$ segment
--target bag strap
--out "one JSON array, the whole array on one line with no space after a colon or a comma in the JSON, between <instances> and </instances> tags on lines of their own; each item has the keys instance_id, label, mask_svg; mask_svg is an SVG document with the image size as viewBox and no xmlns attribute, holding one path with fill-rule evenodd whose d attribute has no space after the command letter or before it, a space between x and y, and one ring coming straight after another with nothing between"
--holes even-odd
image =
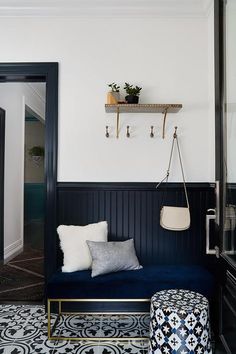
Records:
<instances>
[{"instance_id":1,"label":"bag strap","mask_svg":"<svg viewBox=\"0 0 236 354\"><path fill-rule=\"evenodd\" d=\"M181 170L183 181L185 196L188 209L189 209L189 202L188 197L187 190L186 186L184 173L182 160L180 151L178 139L177 132L177 127L175 127L175 131L173 135L172 145L171 150L169 162L167 172L165 177L157 184L156 188L158 188L160 184L166 181L167 184L168 182L169 175L170 173L170 169L173 155L175 140L176 142L178 153L178 155L180 163Z\"/></svg>"},{"instance_id":2,"label":"bag strap","mask_svg":"<svg viewBox=\"0 0 236 354\"><path fill-rule=\"evenodd\" d=\"M176 132L177 131L177 127L175 127L176 130L175 129L174 137L176 140L176 141L178 152L180 164L182 175L184 188L186 200L188 209L189 209L189 203L187 191L185 180L184 172L183 168L183 164L182 162L180 150L179 146L178 137Z\"/></svg>"},{"instance_id":3,"label":"bag strap","mask_svg":"<svg viewBox=\"0 0 236 354\"><path fill-rule=\"evenodd\" d=\"M170 169L172 160L174 145L174 140L175 138L173 137L171 150L170 157L168 165L168 167L166 175L156 186L157 189L161 183L162 184L166 179L166 184L168 181L169 176L170 172Z\"/></svg>"}]
</instances>

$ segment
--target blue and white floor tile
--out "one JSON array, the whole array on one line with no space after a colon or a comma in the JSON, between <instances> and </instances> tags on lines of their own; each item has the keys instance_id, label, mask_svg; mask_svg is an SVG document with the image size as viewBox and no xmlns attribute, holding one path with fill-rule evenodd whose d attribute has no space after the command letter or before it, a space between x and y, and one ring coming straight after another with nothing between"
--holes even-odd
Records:
<instances>
[{"instance_id":1,"label":"blue and white floor tile","mask_svg":"<svg viewBox=\"0 0 236 354\"><path fill-rule=\"evenodd\" d=\"M144 314L139 317L140 334L141 337L149 337L149 330L150 318L149 314Z\"/></svg>"},{"instance_id":2,"label":"blue and white floor tile","mask_svg":"<svg viewBox=\"0 0 236 354\"><path fill-rule=\"evenodd\" d=\"M87 340L75 341L71 340L49 341L47 338L47 319L43 306L19 305L0 305L0 354L34 354L38 353L45 354L65 354L69 353L76 354L148 354L148 340L139 341L131 340L126 342L114 341L109 341L109 337L120 337L125 336L131 338L148 336L148 329L149 317L145 315L124 315L120 316L114 315L105 315L101 316L87 315L80 316L74 315L64 316L57 325L56 333L53 334L68 337L78 336L82 337L85 336L93 338L96 337L104 337L108 339L95 342ZM53 316L52 323L57 316Z\"/></svg>"}]
</instances>

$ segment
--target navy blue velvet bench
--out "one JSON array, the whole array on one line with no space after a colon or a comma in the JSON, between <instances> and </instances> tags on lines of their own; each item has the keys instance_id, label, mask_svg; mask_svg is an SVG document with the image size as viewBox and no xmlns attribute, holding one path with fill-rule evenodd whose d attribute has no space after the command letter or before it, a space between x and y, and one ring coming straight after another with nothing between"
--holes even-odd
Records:
<instances>
[{"instance_id":1,"label":"navy blue velvet bench","mask_svg":"<svg viewBox=\"0 0 236 354\"><path fill-rule=\"evenodd\" d=\"M101 304L110 302L115 303L124 303L128 304L135 303L149 302L154 293L161 290L176 289L185 289L200 293L209 299L212 295L214 287L214 279L211 273L203 267L195 265L188 266L178 265L163 266L159 265L145 266L143 269L135 271L123 271L91 278L91 271L88 270L69 273L63 273L59 271L52 276L47 285L46 294L48 302L48 339L66 339L56 336L51 335L56 326L57 320L52 329L50 324L51 316L51 308L53 304L58 303L58 319L64 313L63 308L64 304L81 303L93 303L100 312L102 309ZM78 340L83 338L69 338ZM88 338L97 340L102 338ZM119 338L123 340L127 340L127 338ZM144 338L134 338L141 340Z\"/></svg>"}]
</instances>

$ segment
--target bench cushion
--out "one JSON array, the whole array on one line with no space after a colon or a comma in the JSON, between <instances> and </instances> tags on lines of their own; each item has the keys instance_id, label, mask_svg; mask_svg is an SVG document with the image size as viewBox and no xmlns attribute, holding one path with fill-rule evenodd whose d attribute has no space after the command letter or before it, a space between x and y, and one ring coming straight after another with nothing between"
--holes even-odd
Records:
<instances>
[{"instance_id":1,"label":"bench cushion","mask_svg":"<svg viewBox=\"0 0 236 354\"><path fill-rule=\"evenodd\" d=\"M95 278L91 278L91 271L88 270L69 273L63 273L60 271L53 275L49 281L47 287L47 298L56 299L54 298L73 299L136 299L150 298L154 293L161 290L177 288L195 291L201 293L209 298L212 294L214 286L214 282L212 274L201 266L158 266L146 266L142 269L133 271L123 271L99 276Z\"/></svg>"}]
</instances>

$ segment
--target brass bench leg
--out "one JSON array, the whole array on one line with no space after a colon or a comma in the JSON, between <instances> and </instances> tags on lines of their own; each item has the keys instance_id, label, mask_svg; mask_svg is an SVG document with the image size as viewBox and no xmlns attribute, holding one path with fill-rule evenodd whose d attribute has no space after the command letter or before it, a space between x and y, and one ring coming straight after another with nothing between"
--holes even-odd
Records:
<instances>
[{"instance_id":1,"label":"brass bench leg","mask_svg":"<svg viewBox=\"0 0 236 354\"><path fill-rule=\"evenodd\" d=\"M50 301L49 298L47 304L48 304L47 308L48 306L48 315L47 313L48 321L48 339L51 340L51 315L50 311L51 313L50 306Z\"/></svg>"},{"instance_id":2,"label":"brass bench leg","mask_svg":"<svg viewBox=\"0 0 236 354\"><path fill-rule=\"evenodd\" d=\"M51 340L55 340L59 338L55 337L52 335L60 319L62 312L61 301L58 301L58 314L56 319L54 323L51 328L51 301L48 299L48 332L48 339Z\"/></svg>"}]
</instances>

